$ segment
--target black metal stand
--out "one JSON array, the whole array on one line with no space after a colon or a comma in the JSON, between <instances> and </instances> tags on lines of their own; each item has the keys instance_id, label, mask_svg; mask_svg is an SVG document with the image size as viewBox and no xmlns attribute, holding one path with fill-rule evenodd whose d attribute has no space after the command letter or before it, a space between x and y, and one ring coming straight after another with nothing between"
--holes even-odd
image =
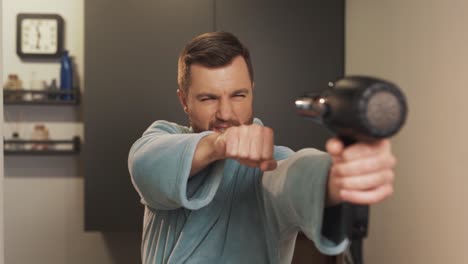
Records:
<instances>
[{"instance_id":1,"label":"black metal stand","mask_svg":"<svg viewBox=\"0 0 468 264\"><path fill-rule=\"evenodd\" d=\"M357 205L345 203L343 207L344 212L343 214L346 232L351 242L350 251L352 256L353 264L363 264L363 258L362 254L363 250L362 243L363 239L367 236L368 227L369 211L369 206Z\"/></svg>"},{"instance_id":2,"label":"black metal stand","mask_svg":"<svg viewBox=\"0 0 468 264\"><path fill-rule=\"evenodd\" d=\"M367 237L368 230L369 214L369 206L365 205L357 205L349 203L344 203L342 209L343 225L343 229L350 240L351 241L350 250L352 256L353 264L363 264L363 249L362 242L365 237ZM356 141L348 137L340 137L346 148L347 147L355 143Z\"/></svg>"}]
</instances>

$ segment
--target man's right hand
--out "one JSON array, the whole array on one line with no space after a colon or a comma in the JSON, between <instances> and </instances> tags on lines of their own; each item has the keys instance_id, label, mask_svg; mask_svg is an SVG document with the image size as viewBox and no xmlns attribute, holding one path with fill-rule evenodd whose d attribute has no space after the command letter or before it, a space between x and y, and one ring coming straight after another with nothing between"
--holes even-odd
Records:
<instances>
[{"instance_id":1,"label":"man's right hand","mask_svg":"<svg viewBox=\"0 0 468 264\"><path fill-rule=\"evenodd\" d=\"M250 125L234 126L219 134L214 143L215 151L222 159L229 158L238 160L242 164L251 167L257 167L264 171L274 170L277 166L277 162L273 159L274 139L274 131L270 128L255 124Z\"/></svg>"},{"instance_id":2,"label":"man's right hand","mask_svg":"<svg viewBox=\"0 0 468 264\"><path fill-rule=\"evenodd\" d=\"M229 158L237 160L242 164L251 167L255 167L259 168L263 171L273 170L277 167L277 163L273 156L274 143L273 138L273 129L255 124L251 125L234 126L227 129L222 133L215 132L201 139L196 148L193 158L190 173L190 177L196 174L214 161Z\"/></svg>"}]
</instances>

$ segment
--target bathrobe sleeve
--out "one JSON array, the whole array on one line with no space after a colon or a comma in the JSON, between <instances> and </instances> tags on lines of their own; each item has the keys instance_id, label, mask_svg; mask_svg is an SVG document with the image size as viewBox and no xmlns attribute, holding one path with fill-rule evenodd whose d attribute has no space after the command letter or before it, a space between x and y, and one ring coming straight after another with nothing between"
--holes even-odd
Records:
<instances>
[{"instance_id":1,"label":"bathrobe sleeve","mask_svg":"<svg viewBox=\"0 0 468 264\"><path fill-rule=\"evenodd\" d=\"M212 200L221 181L223 166L223 162L214 163L189 179L193 156L199 140L213 132L190 133L189 129L166 121L156 121L144 132L143 136L134 143L130 150L128 161L128 166L132 182L140 196L142 203L154 209L169 210L184 208L195 210L205 206Z\"/></svg>"},{"instance_id":2,"label":"bathrobe sleeve","mask_svg":"<svg viewBox=\"0 0 468 264\"><path fill-rule=\"evenodd\" d=\"M295 153L289 149L284 147L275 147L275 158L279 160L277 169L273 171L264 173L262 177L263 195L267 217L273 221L272 225L278 234L279 240L284 240L292 237L299 231L303 232L309 239L313 241L319 251L328 255L334 255L339 254L345 250L348 244L347 238L336 244L322 234L322 229L324 216L328 174L331 163L331 159L328 154L311 148L301 150ZM335 227L336 232L341 232L339 227Z\"/></svg>"}]
</instances>

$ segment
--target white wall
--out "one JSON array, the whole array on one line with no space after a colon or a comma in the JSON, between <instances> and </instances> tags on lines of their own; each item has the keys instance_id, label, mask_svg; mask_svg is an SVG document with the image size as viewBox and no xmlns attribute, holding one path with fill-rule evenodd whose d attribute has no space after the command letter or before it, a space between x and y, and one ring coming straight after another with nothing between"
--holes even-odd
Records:
<instances>
[{"instance_id":1,"label":"white wall","mask_svg":"<svg viewBox=\"0 0 468 264\"><path fill-rule=\"evenodd\" d=\"M33 62L23 63L16 53L16 15L19 13L58 13L65 19L66 35L65 43L66 47L74 58L77 65L80 78L80 83L83 83L84 51L84 0L63 1L55 0L40 1L28 0L5 0L2 18L4 26L3 36L5 40L3 44L5 67L2 72L3 79L6 80L9 73L17 73L23 82L23 86L28 88L31 83L33 72L37 78L49 82L54 78L59 81L60 66L59 63L43 63ZM75 121L77 115L75 109L67 108L29 108L28 107L5 107L5 117L4 134L7 138L11 137L12 132L17 130L22 138L30 138L35 123L41 123L45 115L46 124L50 130L51 136L55 139L70 139L72 135L76 135L83 136L83 125ZM60 111L60 114L50 115L51 110L55 112Z\"/></svg>"},{"instance_id":2,"label":"white wall","mask_svg":"<svg viewBox=\"0 0 468 264\"><path fill-rule=\"evenodd\" d=\"M80 161L76 156L56 157L18 157L6 156L5 161L4 195L5 203L4 214L5 238L5 262L9 264L36 263L53 264L78 263L131 263L138 251L140 238L138 234L103 234L96 232L84 232L84 182ZM40 1L34 0L5 0L3 4L2 21L4 28L2 36L3 42L3 64L1 77L5 78L10 73L18 73L27 87L30 80L31 72L35 71L37 76L46 80L59 77L59 63L23 63L16 54L15 38L16 34L16 14L21 12L42 13L58 13L64 18L66 27L66 47L75 59L83 85L84 47L84 0L71 0L67 1L55 0ZM4 135L10 137L12 130L18 128L23 138L29 138L33 124L46 120L45 124L49 127L52 139L69 139L74 135L83 136L83 126L80 113L80 107L58 106L5 106L5 114ZM18 117L23 122L15 122Z\"/></svg>"},{"instance_id":3,"label":"white wall","mask_svg":"<svg viewBox=\"0 0 468 264\"><path fill-rule=\"evenodd\" d=\"M3 188L4 182L4 174L3 165L4 161L3 156L3 151L0 154L0 211L0 264L4 264L4 208L3 210L4 204L4 186ZM3 61L3 24L0 18L0 69L3 69L4 66ZM2 107L0 109L0 115L3 116L3 89L0 89L0 99ZM0 14L2 14L3 8L3 0L0 0ZM0 84L3 83L3 77L0 73ZM3 149L3 140L0 144L0 149ZM0 130L0 137L3 137L3 132L4 131ZM3 118L2 123L3 125Z\"/></svg>"},{"instance_id":4,"label":"white wall","mask_svg":"<svg viewBox=\"0 0 468 264\"><path fill-rule=\"evenodd\" d=\"M394 140L394 150L399 159L397 170L396 191L392 199L371 209L370 237L365 244L366 263L393 264L468 263L468 174L466 167L468 160L468 81L468 0L353 0L347 1L346 22L346 74L366 74L383 77L399 84L406 94L409 102L409 118L403 130Z\"/></svg>"}]
</instances>

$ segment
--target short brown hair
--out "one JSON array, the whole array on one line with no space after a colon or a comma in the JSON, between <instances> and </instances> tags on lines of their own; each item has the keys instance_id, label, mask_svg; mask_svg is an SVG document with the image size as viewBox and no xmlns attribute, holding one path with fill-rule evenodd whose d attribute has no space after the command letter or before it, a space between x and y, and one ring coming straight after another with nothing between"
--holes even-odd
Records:
<instances>
[{"instance_id":1,"label":"short brown hair","mask_svg":"<svg viewBox=\"0 0 468 264\"><path fill-rule=\"evenodd\" d=\"M203 34L196 37L189 42L182 51L179 57L178 66L178 86L185 92L187 92L191 81L191 64L199 64L205 67L213 68L225 66L231 63L233 59L239 55L243 57L247 65L250 78L253 83L253 69L248 48L240 42L238 38L231 33L222 31L217 32L212 32Z\"/></svg>"}]
</instances>

